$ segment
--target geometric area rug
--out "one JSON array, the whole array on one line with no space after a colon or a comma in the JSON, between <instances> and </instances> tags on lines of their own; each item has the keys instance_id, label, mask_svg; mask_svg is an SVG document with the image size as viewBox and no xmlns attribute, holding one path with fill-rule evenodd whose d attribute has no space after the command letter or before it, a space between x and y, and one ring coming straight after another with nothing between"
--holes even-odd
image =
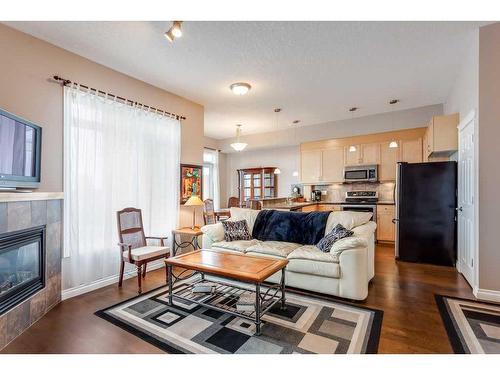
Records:
<instances>
[{"instance_id":1,"label":"geometric area rug","mask_svg":"<svg viewBox=\"0 0 500 375\"><path fill-rule=\"evenodd\" d=\"M481 302L447 296L435 295L436 301L448 335L451 344L455 353L464 354L500 354L500 305Z\"/></svg>"},{"instance_id":2,"label":"geometric area rug","mask_svg":"<svg viewBox=\"0 0 500 375\"><path fill-rule=\"evenodd\" d=\"M329 298L298 294L287 291L286 300L287 309L282 311L278 304L262 317L261 336L255 336L255 326L251 321L174 298L174 307L167 305L167 287L163 286L152 291L96 312L96 315L154 345L168 353L217 353L262 354L323 353L333 354L352 353L376 353L378 348L383 311L357 306ZM185 286L181 284L173 289L177 291Z\"/></svg>"}]
</instances>

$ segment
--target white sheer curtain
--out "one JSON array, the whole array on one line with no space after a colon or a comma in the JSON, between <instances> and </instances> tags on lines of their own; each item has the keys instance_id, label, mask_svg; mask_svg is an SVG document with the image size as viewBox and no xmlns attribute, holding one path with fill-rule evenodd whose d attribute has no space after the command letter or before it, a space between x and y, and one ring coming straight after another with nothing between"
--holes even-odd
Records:
<instances>
[{"instance_id":1,"label":"white sheer curtain","mask_svg":"<svg viewBox=\"0 0 500 375\"><path fill-rule=\"evenodd\" d=\"M178 207L180 149L180 121L135 108L74 88L64 87L64 252L63 273L63 289L84 285L117 274L119 265L118 235L116 221L116 211L131 206L142 209L145 232L152 235L169 235L177 223Z\"/></svg>"},{"instance_id":2,"label":"white sheer curtain","mask_svg":"<svg viewBox=\"0 0 500 375\"><path fill-rule=\"evenodd\" d=\"M210 189L207 190L211 193L203 199L212 198L214 203L214 208L219 210L220 206L220 194L219 171L219 152L220 151L206 148L204 150L204 164L211 166L211 174L208 179L204 180L208 183L212 185Z\"/></svg>"}]
</instances>

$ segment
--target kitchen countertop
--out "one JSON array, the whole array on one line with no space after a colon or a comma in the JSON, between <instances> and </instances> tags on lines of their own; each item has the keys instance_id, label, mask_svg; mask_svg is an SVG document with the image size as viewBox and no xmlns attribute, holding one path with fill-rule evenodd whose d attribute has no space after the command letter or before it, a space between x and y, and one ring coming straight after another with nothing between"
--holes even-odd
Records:
<instances>
[{"instance_id":1,"label":"kitchen countertop","mask_svg":"<svg viewBox=\"0 0 500 375\"><path fill-rule=\"evenodd\" d=\"M327 201L314 202L310 201L308 202L293 202L289 204L283 203L274 204L263 207L265 209L282 209L297 210L303 207L305 207L318 204L323 205L337 205L356 204L360 203L353 202L337 201L339 202ZM396 204L392 201L379 201L372 203L362 203L360 204L374 205L372 204L381 205L392 205Z\"/></svg>"}]
</instances>

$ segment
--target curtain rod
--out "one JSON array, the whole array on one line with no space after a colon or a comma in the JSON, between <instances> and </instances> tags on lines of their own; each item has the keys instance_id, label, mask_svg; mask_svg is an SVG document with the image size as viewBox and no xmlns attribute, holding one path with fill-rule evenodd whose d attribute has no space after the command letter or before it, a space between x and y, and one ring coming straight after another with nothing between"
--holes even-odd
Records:
<instances>
[{"instance_id":1,"label":"curtain rod","mask_svg":"<svg viewBox=\"0 0 500 375\"><path fill-rule=\"evenodd\" d=\"M76 84L85 89L87 89L103 95L109 96L122 101L126 104L132 106L136 106L138 105L148 109L179 120L186 120L185 116L180 115L163 110L147 105L113 94L81 84L72 81L61 77L55 74L52 78L63 86L68 86L72 84Z\"/></svg>"}]
</instances>

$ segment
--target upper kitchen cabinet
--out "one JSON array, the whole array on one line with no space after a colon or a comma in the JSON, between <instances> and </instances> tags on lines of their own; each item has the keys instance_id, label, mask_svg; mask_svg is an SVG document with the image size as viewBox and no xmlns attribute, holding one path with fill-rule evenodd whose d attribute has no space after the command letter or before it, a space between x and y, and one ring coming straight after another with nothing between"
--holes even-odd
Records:
<instances>
[{"instance_id":1,"label":"upper kitchen cabinet","mask_svg":"<svg viewBox=\"0 0 500 375\"><path fill-rule=\"evenodd\" d=\"M344 152L342 148L336 148L330 149L322 150L322 181L334 183L338 183L343 181L344 157Z\"/></svg>"},{"instance_id":2,"label":"upper kitchen cabinet","mask_svg":"<svg viewBox=\"0 0 500 375\"><path fill-rule=\"evenodd\" d=\"M333 148L331 149L304 151L301 152L301 182L306 183L337 183L343 181L344 153L342 148Z\"/></svg>"},{"instance_id":3,"label":"upper kitchen cabinet","mask_svg":"<svg viewBox=\"0 0 500 375\"><path fill-rule=\"evenodd\" d=\"M404 162L413 163L419 163L423 161L422 156L422 138L415 139L409 140L404 140L400 141L400 145L401 149L400 154L400 161Z\"/></svg>"},{"instance_id":4,"label":"upper kitchen cabinet","mask_svg":"<svg viewBox=\"0 0 500 375\"><path fill-rule=\"evenodd\" d=\"M320 181L321 174L322 150L313 150L311 151L301 151L301 182L306 183L315 183Z\"/></svg>"},{"instance_id":5,"label":"upper kitchen cabinet","mask_svg":"<svg viewBox=\"0 0 500 375\"><path fill-rule=\"evenodd\" d=\"M389 142L384 142L380 144L380 155L379 176L380 181L392 181L396 179L396 171L397 163L400 159L400 151L401 141L393 141Z\"/></svg>"},{"instance_id":6,"label":"upper kitchen cabinet","mask_svg":"<svg viewBox=\"0 0 500 375\"><path fill-rule=\"evenodd\" d=\"M459 122L459 116L457 112L456 114L440 116L434 116L430 121L427 127L426 133L424 137L425 141L423 147L424 160L426 160L430 157L447 157L458 151L458 131L457 127Z\"/></svg>"},{"instance_id":7,"label":"upper kitchen cabinet","mask_svg":"<svg viewBox=\"0 0 500 375\"><path fill-rule=\"evenodd\" d=\"M380 147L379 143L368 143L370 144L351 145L344 147L345 161L345 165L363 165L378 164L380 161Z\"/></svg>"}]
</instances>

